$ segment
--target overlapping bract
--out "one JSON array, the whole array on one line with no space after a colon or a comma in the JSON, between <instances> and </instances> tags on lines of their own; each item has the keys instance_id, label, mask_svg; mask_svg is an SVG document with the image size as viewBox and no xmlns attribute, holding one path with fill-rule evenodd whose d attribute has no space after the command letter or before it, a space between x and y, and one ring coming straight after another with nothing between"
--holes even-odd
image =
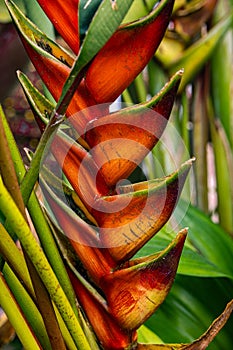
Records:
<instances>
[{"instance_id":1,"label":"overlapping bract","mask_svg":"<svg viewBox=\"0 0 233 350\"><path fill-rule=\"evenodd\" d=\"M165 129L175 98L182 72L176 73L160 93L145 103L110 113L109 106L146 66L161 41L169 21L173 5L173 0L163 0L148 16L136 22L120 27L91 62L67 109L68 124L56 134L51 143L51 152L72 186L70 193L63 198L64 193L56 188L55 184L46 177L46 172L41 174L41 184L48 203L56 218L57 222L68 238L86 274L87 283L83 283L78 274L68 271L79 301L104 349L124 349L136 346L136 329L156 310L166 297L174 279L187 232L187 229L181 231L170 245L161 252L152 256L129 261L142 246L158 232L172 214L193 160L188 161L170 175L161 179L128 185L117 185L118 181L129 176L156 144ZM24 45L39 74L56 100L58 100L65 82L69 75L75 57L50 40L27 20L12 3L8 1L8 7L18 27ZM38 1L76 55L79 47L77 7L78 1L69 1L70 7L62 1L47 2ZM42 132L54 107L33 87L24 75L18 74ZM103 298L97 298L92 287L102 290ZM71 127L75 129L75 139L66 133ZM74 202L75 210L71 209L67 203L68 198ZM65 7L70 20L61 13ZM55 177L57 182L62 180ZM83 214L77 215L76 211Z\"/></svg>"}]
</instances>

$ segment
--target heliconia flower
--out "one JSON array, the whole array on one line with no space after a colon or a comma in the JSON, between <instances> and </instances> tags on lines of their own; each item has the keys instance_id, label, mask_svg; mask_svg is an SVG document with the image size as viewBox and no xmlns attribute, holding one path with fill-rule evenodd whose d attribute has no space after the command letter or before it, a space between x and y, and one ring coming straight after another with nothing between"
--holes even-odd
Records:
<instances>
[{"instance_id":1,"label":"heliconia flower","mask_svg":"<svg viewBox=\"0 0 233 350\"><path fill-rule=\"evenodd\" d=\"M68 0L64 2L63 0L55 0L51 1L41 0L36 0L40 5L51 21L58 32L64 39L74 52L76 54L78 53L80 44L79 41L78 14L78 6L79 0Z\"/></svg>"},{"instance_id":2,"label":"heliconia flower","mask_svg":"<svg viewBox=\"0 0 233 350\"><path fill-rule=\"evenodd\" d=\"M114 350L127 349L131 345L133 345L137 338L136 332L130 332L123 330L108 311L107 303L104 305L98 300L91 293L79 280L72 271L68 270L69 275L75 292L77 296L79 303L81 304L90 323L101 344L105 350Z\"/></svg>"},{"instance_id":3,"label":"heliconia flower","mask_svg":"<svg viewBox=\"0 0 233 350\"><path fill-rule=\"evenodd\" d=\"M176 205L188 173L192 164L193 158L185 163L176 171L163 179L135 184L128 186L129 192L100 198L95 201L93 208L91 212L100 227L100 238L104 246L108 248L115 261L120 262L125 261L130 258L150 239L154 236L167 221L170 217Z\"/></svg>"},{"instance_id":4,"label":"heliconia flower","mask_svg":"<svg viewBox=\"0 0 233 350\"><path fill-rule=\"evenodd\" d=\"M147 102L127 108L123 109L118 112L107 115L89 122L86 127L86 132L82 136L89 146L91 155L100 168L106 182L110 186L116 184L120 179L128 177L132 172L142 161L148 153L155 145L165 129L171 111L182 74L182 71L178 71L157 95Z\"/></svg>"},{"instance_id":5,"label":"heliconia flower","mask_svg":"<svg viewBox=\"0 0 233 350\"><path fill-rule=\"evenodd\" d=\"M176 272L188 229L183 229L171 243L171 244L155 258L151 260L150 257L144 262L125 269L115 271L112 273L104 276L101 282L101 286L105 294L107 302L113 316L124 329L131 330L136 329L159 307L166 297L172 285Z\"/></svg>"}]
</instances>

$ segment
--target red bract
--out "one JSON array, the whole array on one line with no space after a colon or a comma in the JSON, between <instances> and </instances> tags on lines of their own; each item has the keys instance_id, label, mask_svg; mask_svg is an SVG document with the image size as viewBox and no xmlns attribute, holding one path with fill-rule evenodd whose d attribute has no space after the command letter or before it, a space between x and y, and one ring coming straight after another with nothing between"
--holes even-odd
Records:
<instances>
[{"instance_id":1,"label":"red bract","mask_svg":"<svg viewBox=\"0 0 233 350\"><path fill-rule=\"evenodd\" d=\"M121 270L116 271L111 274L104 276L101 285L105 293L109 307L114 317L123 328L130 330L136 329L156 310L166 297L170 289L174 279L187 232L187 230L183 230L178 235L174 241L162 252L155 258L148 258L143 262Z\"/></svg>"},{"instance_id":2,"label":"red bract","mask_svg":"<svg viewBox=\"0 0 233 350\"><path fill-rule=\"evenodd\" d=\"M77 54L79 50L79 39L78 18L78 6L79 0L66 0L68 1L58 0L49 1L43 0L37 0L40 5L44 11L50 19L56 29L75 53Z\"/></svg>"},{"instance_id":3,"label":"red bract","mask_svg":"<svg viewBox=\"0 0 233 350\"><path fill-rule=\"evenodd\" d=\"M111 313L108 310L107 304L101 304L99 300L85 287L71 271L69 271L69 275L73 284L75 290L77 294L78 300L81 304L84 309L99 340L105 350L116 350L125 349L136 342L137 337L136 332L134 332L123 330L113 318Z\"/></svg>"},{"instance_id":4,"label":"red bract","mask_svg":"<svg viewBox=\"0 0 233 350\"><path fill-rule=\"evenodd\" d=\"M114 101L136 77L140 73L150 60L160 43L166 30L172 11L174 0L165 0L160 3L150 15L138 21L122 27L115 33L95 57L88 70L86 76L87 87L98 103Z\"/></svg>"}]
</instances>

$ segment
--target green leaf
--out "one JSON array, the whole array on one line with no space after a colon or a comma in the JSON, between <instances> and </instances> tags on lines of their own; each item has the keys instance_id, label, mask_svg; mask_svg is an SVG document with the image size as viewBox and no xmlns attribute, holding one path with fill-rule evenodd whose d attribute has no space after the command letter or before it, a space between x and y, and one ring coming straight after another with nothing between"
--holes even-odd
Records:
<instances>
[{"instance_id":1,"label":"green leaf","mask_svg":"<svg viewBox=\"0 0 233 350\"><path fill-rule=\"evenodd\" d=\"M232 282L228 280L218 279L197 278L178 275L170 293L165 301L156 312L145 324L152 330L156 330L156 334L166 343L188 343L198 338L209 326L213 321L223 310L227 302L231 299L232 293ZM233 341L232 328L232 323L233 319L231 318L226 325L213 342L209 345L208 350L226 350L230 349Z\"/></svg>"},{"instance_id":2,"label":"green leaf","mask_svg":"<svg viewBox=\"0 0 233 350\"><path fill-rule=\"evenodd\" d=\"M185 246L182 253L179 265L177 272L179 274L191 276L204 277L228 277L232 278L232 276L224 272L217 266L211 263L207 258L203 256L197 251L187 246ZM169 244L169 239L165 238L166 232L163 228L160 233L146 244L140 251L136 256L149 255L156 253L154 252L160 251Z\"/></svg>"},{"instance_id":3,"label":"green leaf","mask_svg":"<svg viewBox=\"0 0 233 350\"><path fill-rule=\"evenodd\" d=\"M210 30L207 35L203 36L201 39L196 42L185 51L181 55L175 62L171 63L168 68L171 75L172 74L179 69L184 68L185 73L182 80L179 91L182 91L186 85L195 75L202 67L203 65L209 58L218 44L232 24L233 16L233 12L231 11L228 16L223 19Z\"/></svg>"},{"instance_id":4,"label":"green leaf","mask_svg":"<svg viewBox=\"0 0 233 350\"><path fill-rule=\"evenodd\" d=\"M177 273L182 275L202 277L225 277L233 279L233 269L232 265L233 249L233 240L219 225L215 224L204 214L197 209L190 206L185 216L180 224L180 227L188 227L188 235L184 249L182 253ZM167 233L167 229L165 226L161 231L140 250L137 256L149 255L162 250L168 244L171 233ZM177 205L175 214L178 218L182 217L182 213L186 210L188 204L180 199L179 204Z\"/></svg>"},{"instance_id":5,"label":"green leaf","mask_svg":"<svg viewBox=\"0 0 233 350\"><path fill-rule=\"evenodd\" d=\"M79 31L81 36L84 36L96 11L102 0L91 0L93 1L80 0L79 3L79 12L78 16L79 20Z\"/></svg>"},{"instance_id":6,"label":"green leaf","mask_svg":"<svg viewBox=\"0 0 233 350\"><path fill-rule=\"evenodd\" d=\"M48 37L55 41L55 33L54 28L52 24L44 12L41 8L36 0L31 0L29 1L23 0L27 15ZM53 101L53 98L49 91L43 83L43 89L45 94L49 99Z\"/></svg>"},{"instance_id":7,"label":"green leaf","mask_svg":"<svg viewBox=\"0 0 233 350\"><path fill-rule=\"evenodd\" d=\"M27 0L23 0L23 1L26 11L27 16L39 27L41 31L42 31L49 37L53 40L55 40L55 35L53 26L50 21L41 8L36 0L32 0L28 1Z\"/></svg>"},{"instance_id":8,"label":"green leaf","mask_svg":"<svg viewBox=\"0 0 233 350\"><path fill-rule=\"evenodd\" d=\"M4 0L0 0L0 23L6 23L11 22L11 18L9 13L6 7ZM24 5L24 0L15 0L15 2L19 8L23 9L21 10L23 11L25 10Z\"/></svg>"},{"instance_id":9,"label":"green leaf","mask_svg":"<svg viewBox=\"0 0 233 350\"><path fill-rule=\"evenodd\" d=\"M189 227L188 237L192 244L200 254L206 258L210 263L216 266L225 274L233 278L233 266L232 262L233 252L233 241L231 237L218 225L213 223L210 218L194 207L190 206L186 214L181 223L181 226ZM185 202L180 201L180 204L177 209L178 209L177 213L184 210L184 208L187 208Z\"/></svg>"},{"instance_id":10,"label":"green leaf","mask_svg":"<svg viewBox=\"0 0 233 350\"><path fill-rule=\"evenodd\" d=\"M163 343L161 339L150 329L144 325L143 325L137 330L138 336L138 342L142 343L161 344Z\"/></svg>"}]
</instances>

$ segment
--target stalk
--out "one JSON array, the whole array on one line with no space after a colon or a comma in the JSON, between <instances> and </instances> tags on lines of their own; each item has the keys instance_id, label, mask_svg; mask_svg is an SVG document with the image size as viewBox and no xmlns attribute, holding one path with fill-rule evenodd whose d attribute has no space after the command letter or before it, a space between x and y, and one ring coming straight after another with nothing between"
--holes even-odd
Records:
<instances>
[{"instance_id":1,"label":"stalk","mask_svg":"<svg viewBox=\"0 0 233 350\"><path fill-rule=\"evenodd\" d=\"M18 208L6 189L1 178L0 180L0 205L4 214L9 221L9 223L14 231L17 232L17 235L21 243L35 267L38 273L49 293L51 298L54 302L61 314L70 332L74 339L76 344L80 350L90 350L88 342L67 298L56 277L43 252L29 228Z\"/></svg>"},{"instance_id":2,"label":"stalk","mask_svg":"<svg viewBox=\"0 0 233 350\"><path fill-rule=\"evenodd\" d=\"M208 213L208 197L207 174L207 156L206 152L208 139L208 127L206 105L207 92L205 84L206 80L204 77L204 82L202 76L200 76L196 81L195 87L195 91L193 109L193 123L194 127L193 134L193 151L195 155L197 155L196 161L194 166L195 168L197 205L203 212Z\"/></svg>"},{"instance_id":3,"label":"stalk","mask_svg":"<svg viewBox=\"0 0 233 350\"><path fill-rule=\"evenodd\" d=\"M27 251L23 250L25 259L33 285L37 297L37 301L50 339L51 340L52 348L56 349L58 346L61 350L66 348L59 328L58 324L51 301L48 294L33 265L28 255ZM17 178L6 137L3 126L2 119L0 117L0 150L1 158L0 167L3 179L10 194L14 200L16 205L26 221L27 221L24 204Z\"/></svg>"},{"instance_id":4,"label":"stalk","mask_svg":"<svg viewBox=\"0 0 233 350\"><path fill-rule=\"evenodd\" d=\"M64 291L72 306L74 312L78 318L78 315L76 305L76 298L70 280L68 276L61 257L47 221L46 221L45 217L38 200L34 192L32 192L27 205L29 212L38 236L48 259ZM26 172L22 159L8 124L4 114L0 107L0 116L2 117L2 121L4 129L14 165L15 170L18 178L18 181L21 182Z\"/></svg>"},{"instance_id":5,"label":"stalk","mask_svg":"<svg viewBox=\"0 0 233 350\"><path fill-rule=\"evenodd\" d=\"M224 130L220 122L211 117L210 124L211 137L213 145L215 160L216 176L217 184L218 206L219 220L221 225L228 233L233 234L233 186L232 182L233 164L233 159L232 154L230 150L230 146ZM208 116L213 116L213 112L211 104L209 102L209 107L211 111Z\"/></svg>"},{"instance_id":6,"label":"stalk","mask_svg":"<svg viewBox=\"0 0 233 350\"><path fill-rule=\"evenodd\" d=\"M212 87L212 91L213 103L216 117L220 119L232 149L233 149L233 99L232 100L233 83L232 79L233 73L233 67L232 63L233 59L233 23L231 27L224 37L219 43L214 53L211 58L211 69ZM213 21L215 23L230 11L231 6L229 0L220 0L217 5Z\"/></svg>"},{"instance_id":7,"label":"stalk","mask_svg":"<svg viewBox=\"0 0 233 350\"><path fill-rule=\"evenodd\" d=\"M0 274L0 291L1 289L0 298L0 303L4 310L8 316L9 320L14 328L19 337L20 340L23 345L25 350L43 350L32 332L21 311L6 282L2 274Z\"/></svg>"}]
</instances>

